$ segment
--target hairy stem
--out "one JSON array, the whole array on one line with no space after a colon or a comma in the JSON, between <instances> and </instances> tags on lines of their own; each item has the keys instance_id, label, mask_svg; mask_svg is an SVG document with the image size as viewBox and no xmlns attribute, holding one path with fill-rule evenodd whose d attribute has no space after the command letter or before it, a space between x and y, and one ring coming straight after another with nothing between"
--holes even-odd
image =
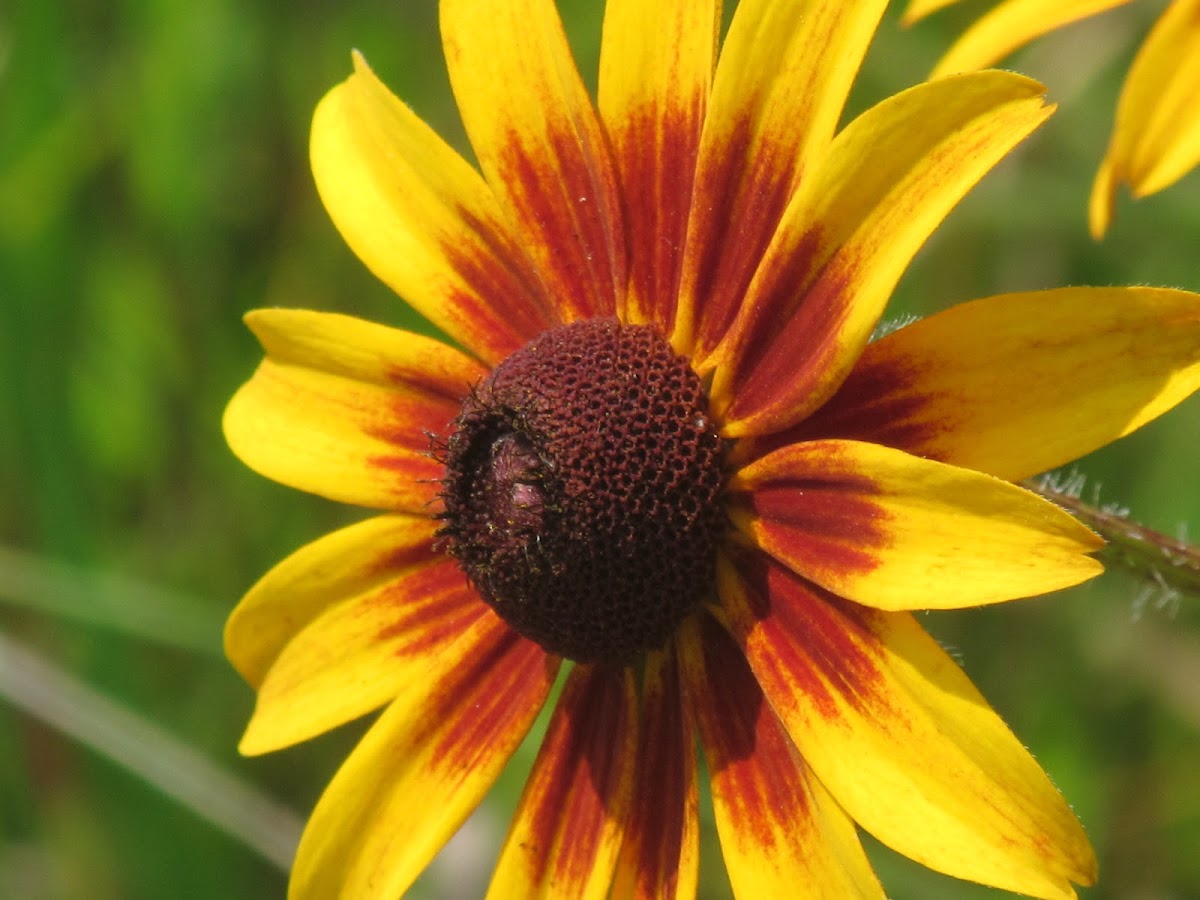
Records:
<instances>
[{"instance_id":1,"label":"hairy stem","mask_svg":"<svg viewBox=\"0 0 1200 900\"><path fill-rule=\"evenodd\" d=\"M1090 504L1079 497L1082 480L1079 476L1061 477L1050 475L1023 481L1022 485L1062 507L1109 542L1097 555L1108 564L1122 567L1137 577L1157 586L1165 592L1200 596L1200 547L1147 528L1130 519L1126 510L1115 507Z\"/></svg>"}]
</instances>

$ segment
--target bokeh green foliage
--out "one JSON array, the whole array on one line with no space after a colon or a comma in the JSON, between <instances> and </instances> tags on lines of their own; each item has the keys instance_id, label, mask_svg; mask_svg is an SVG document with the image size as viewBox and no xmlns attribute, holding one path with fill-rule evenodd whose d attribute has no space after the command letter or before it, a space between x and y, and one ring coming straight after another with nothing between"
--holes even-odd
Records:
<instances>
[{"instance_id":1,"label":"bokeh green foliage","mask_svg":"<svg viewBox=\"0 0 1200 900\"><path fill-rule=\"evenodd\" d=\"M350 71L349 50L357 47L399 95L466 152L438 48L434 0L355 0L342 4L148 0L12 0L0 9L0 547L20 549L33 566L72 565L57 588L24 585L0 565L0 630L302 813L310 807L363 725L263 759L239 759L234 749L253 698L220 655L220 621L250 582L289 551L360 514L271 484L240 466L225 447L218 428L222 407L260 355L238 317L253 306L282 305L344 311L407 327L423 327L345 248L320 207L306 165L307 127L316 100ZM1088 897L1183 897L1200 895L1200 616L1197 597L1173 601L1159 590L1113 574L1055 598L925 618L1054 776L1089 828L1101 859L1102 883ZM1086 238L1084 203L1107 137L1120 78L1159 4L1146 2L1047 40L1014 60L1014 67L1043 79L1064 109L952 213L901 283L893 312L932 313L958 300L1004 291L1074 284L1148 283L1200 289L1200 178L1138 204L1122 202L1110 238L1098 245ZM45 900L283 896L284 873L126 771L32 717L0 702L0 895ZM1163 420L1081 464L1104 501L1121 502L1149 525L1171 533L1188 522L1200 538L1200 407L1194 399ZM921 79L977 2L902 33L891 10L850 103L854 111ZM530 744L484 808L475 866L437 869L420 884L424 897L472 896L477 888L455 887L455 871L487 872L533 750ZM895 898L990 896L873 848L884 883ZM585 77L594 85L602 0L561 2ZM95 578L114 572L193 599L185 603L133 591L97 592ZM710 818L704 835L703 897L726 892Z\"/></svg>"}]
</instances>

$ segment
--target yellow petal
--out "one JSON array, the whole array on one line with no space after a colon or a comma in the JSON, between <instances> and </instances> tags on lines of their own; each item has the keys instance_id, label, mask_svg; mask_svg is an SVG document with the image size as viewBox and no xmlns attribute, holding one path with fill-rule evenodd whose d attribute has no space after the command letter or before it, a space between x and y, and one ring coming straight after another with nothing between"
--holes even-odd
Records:
<instances>
[{"instance_id":1,"label":"yellow petal","mask_svg":"<svg viewBox=\"0 0 1200 900\"><path fill-rule=\"evenodd\" d=\"M637 693L632 669L576 665L568 677L503 848L487 895L490 900L567 897L594 900L607 899L632 795L638 743Z\"/></svg>"},{"instance_id":2,"label":"yellow petal","mask_svg":"<svg viewBox=\"0 0 1200 900\"><path fill-rule=\"evenodd\" d=\"M705 200L692 206L687 233L679 310L673 344L702 362L723 337L788 202L802 178L808 177L827 153L848 92L886 4L885 0L744 0L737 6L720 56L701 141L694 196Z\"/></svg>"},{"instance_id":3,"label":"yellow petal","mask_svg":"<svg viewBox=\"0 0 1200 900\"><path fill-rule=\"evenodd\" d=\"M878 444L828 439L783 447L739 470L730 481L730 518L753 542L805 578L842 596L873 607L893 610L966 607L1023 598L1077 584L1102 572L1102 566L1086 554L1100 548L1104 542L1058 507L1021 488L988 475L916 457Z\"/></svg>"},{"instance_id":4,"label":"yellow petal","mask_svg":"<svg viewBox=\"0 0 1200 900\"><path fill-rule=\"evenodd\" d=\"M811 175L790 205L750 287L727 342L718 350L711 394L728 436L772 432L800 420L824 401L846 375L866 343L898 279L927 237L970 188L1053 111L1041 102L1042 85L1020 76L999 72L984 72L923 84L885 100L856 119L835 140L826 163Z\"/></svg>"},{"instance_id":5,"label":"yellow petal","mask_svg":"<svg viewBox=\"0 0 1200 900\"><path fill-rule=\"evenodd\" d=\"M1051 31L1068 24L1126 4L1128 0L1006 0L978 19L951 47L938 63L929 77L933 78L989 67L1022 46Z\"/></svg>"},{"instance_id":6,"label":"yellow petal","mask_svg":"<svg viewBox=\"0 0 1200 900\"><path fill-rule=\"evenodd\" d=\"M439 6L443 42L451 83L467 132L484 173L521 242L534 261L546 291L564 321L613 315L626 288L625 238L618 187L610 151L593 106L575 66L553 0L442 0Z\"/></svg>"},{"instance_id":7,"label":"yellow petal","mask_svg":"<svg viewBox=\"0 0 1200 900\"><path fill-rule=\"evenodd\" d=\"M729 624L763 690L799 752L834 798L858 824L895 850L931 868L961 878L1048 900L1075 898L1070 882L1092 884L1096 873L1095 858L1083 830L1047 776L945 652L907 614L871 610L817 591L756 551L745 551L732 563L723 559L719 574L720 593Z\"/></svg>"},{"instance_id":8,"label":"yellow petal","mask_svg":"<svg viewBox=\"0 0 1200 900\"><path fill-rule=\"evenodd\" d=\"M811 419L769 440L772 447L818 437L840 437L879 443L1014 481L1066 464L1143 426L1200 388L1200 294L1149 288L1069 288L1042 292L1003 295L959 305L897 331L870 345L836 396Z\"/></svg>"},{"instance_id":9,"label":"yellow petal","mask_svg":"<svg viewBox=\"0 0 1200 900\"><path fill-rule=\"evenodd\" d=\"M528 260L507 226L494 196L478 173L389 91L356 53L354 75L327 93L313 116L310 151L316 185L331 218L347 243L372 272L444 331L488 363L498 362L556 321Z\"/></svg>"},{"instance_id":10,"label":"yellow petal","mask_svg":"<svg viewBox=\"0 0 1200 900\"><path fill-rule=\"evenodd\" d=\"M689 702L695 708L710 773L715 817L723 855L735 896L749 898L795 897L816 898L882 898L884 894L871 869L852 821L816 778L800 756L764 697L737 645L709 616L691 618L683 627L680 642Z\"/></svg>"},{"instance_id":11,"label":"yellow petal","mask_svg":"<svg viewBox=\"0 0 1200 900\"><path fill-rule=\"evenodd\" d=\"M712 79L721 8L717 0L609 0L605 6L597 104L612 144L625 205L630 255L629 290L617 312L624 322L654 323L662 334L668 333L673 323L684 240L701 133Z\"/></svg>"},{"instance_id":12,"label":"yellow petal","mask_svg":"<svg viewBox=\"0 0 1200 900\"><path fill-rule=\"evenodd\" d=\"M442 846L478 804L530 728L552 685L559 664L533 643L519 637L494 617L483 620L447 652L430 659L428 677L410 684L377 721L337 773L317 804L300 841L289 887L290 900L327 900L338 897L360 900L393 900L403 894Z\"/></svg>"},{"instance_id":13,"label":"yellow petal","mask_svg":"<svg viewBox=\"0 0 1200 900\"><path fill-rule=\"evenodd\" d=\"M271 569L248 592L231 614L225 628L225 651L232 664L253 687L257 688L285 645L326 610L350 598L373 593L413 567L432 559L431 544L439 523L425 516L387 515L370 519L333 532L298 550Z\"/></svg>"},{"instance_id":14,"label":"yellow petal","mask_svg":"<svg viewBox=\"0 0 1200 900\"><path fill-rule=\"evenodd\" d=\"M259 688L255 709L238 750L245 754L260 754L301 742L383 706L410 685L430 678L432 660L449 652L456 640L484 617L495 615L470 587L455 561L430 552L430 557L401 570L382 585L339 602L311 621L287 644L271 666Z\"/></svg>"},{"instance_id":15,"label":"yellow petal","mask_svg":"<svg viewBox=\"0 0 1200 900\"><path fill-rule=\"evenodd\" d=\"M934 12L960 1L958 0L911 0L903 13L901 21L903 25L910 25Z\"/></svg>"},{"instance_id":16,"label":"yellow petal","mask_svg":"<svg viewBox=\"0 0 1200 900\"><path fill-rule=\"evenodd\" d=\"M1129 182L1135 197L1144 197L1172 185L1200 163L1200 0L1175 0L1165 11L1142 46L1130 70L1119 101L1113 138L1093 189L1090 218L1093 237L1101 238L1111 217L1113 192L1117 182Z\"/></svg>"},{"instance_id":17,"label":"yellow petal","mask_svg":"<svg viewBox=\"0 0 1200 900\"><path fill-rule=\"evenodd\" d=\"M435 340L344 316L295 310L260 310L247 315L247 323L259 338L268 356L248 383L237 392L224 414L224 432L232 450L253 470L282 483L344 502L377 508L427 512L436 495L442 467L430 456L430 434L444 434L469 390L487 372L477 362Z\"/></svg>"},{"instance_id":18,"label":"yellow petal","mask_svg":"<svg viewBox=\"0 0 1200 900\"><path fill-rule=\"evenodd\" d=\"M698 796L695 745L695 728L690 707L684 704L673 643L665 650L647 654L643 672L637 780L611 897L615 900L626 898L650 900L692 900L696 897L699 853Z\"/></svg>"}]
</instances>

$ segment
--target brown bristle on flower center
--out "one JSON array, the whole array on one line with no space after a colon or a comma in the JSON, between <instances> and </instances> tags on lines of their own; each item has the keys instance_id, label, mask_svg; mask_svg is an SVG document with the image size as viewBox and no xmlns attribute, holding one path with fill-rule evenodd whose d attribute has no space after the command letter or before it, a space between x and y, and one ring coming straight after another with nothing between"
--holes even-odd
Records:
<instances>
[{"instance_id":1,"label":"brown bristle on flower center","mask_svg":"<svg viewBox=\"0 0 1200 900\"><path fill-rule=\"evenodd\" d=\"M721 507L723 442L708 414L707 396L696 374L652 328L594 319L547 331L505 360L468 396L445 445L443 541L485 601L513 628L551 652L582 662L630 663L640 653L663 646L675 627L713 588L717 540L725 523Z\"/></svg>"}]
</instances>

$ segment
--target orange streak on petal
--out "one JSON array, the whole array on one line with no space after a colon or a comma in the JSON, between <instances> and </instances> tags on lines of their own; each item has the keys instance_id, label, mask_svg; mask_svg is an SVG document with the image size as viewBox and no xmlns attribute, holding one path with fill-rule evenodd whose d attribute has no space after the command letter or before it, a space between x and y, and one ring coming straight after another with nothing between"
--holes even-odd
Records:
<instances>
[{"instance_id":1,"label":"orange streak on petal","mask_svg":"<svg viewBox=\"0 0 1200 900\"><path fill-rule=\"evenodd\" d=\"M443 41L451 82L466 129L486 178L533 262L547 294L563 321L613 315L626 286L626 245L618 184L608 144L591 101L577 71L552 0L443 0L439 7Z\"/></svg>"},{"instance_id":2,"label":"orange streak on petal","mask_svg":"<svg viewBox=\"0 0 1200 900\"><path fill-rule=\"evenodd\" d=\"M708 358L726 334L795 189L817 169L828 149L848 92L886 3L876 0L837 4L824 0L743 0L737 7L721 51L706 114L686 241L675 344L684 349L694 340L694 354L702 368L712 368Z\"/></svg>"},{"instance_id":3,"label":"orange streak on petal","mask_svg":"<svg viewBox=\"0 0 1200 900\"><path fill-rule=\"evenodd\" d=\"M739 455L749 459L786 445L822 437L846 438L891 446L919 456L981 471L1014 481L1061 466L1127 434L1169 410L1200 387L1200 296L1183 291L1146 288L1068 288L998 296L964 303L899 330L869 345L851 374L831 400L806 421L775 435L738 444Z\"/></svg>"},{"instance_id":4,"label":"orange streak on petal","mask_svg":"<svg viewBox=\"0 0 1200 900\"><path fill-rule=\"evenodd\" d=\"M567 896L585 898L606 898L621 844L633 787L637 746L637 699L632 670L577 665L567 680L502 851L488 894L489 898L521 896Z\"/></svg>"},{"instance_id":5,"label":"orange streak on petal","mask_svg":"<svg viewBox=\"0 0 1200 900\"><path fill-rule=\"evenodd\" d=\"M988 72L920 85L883 101L854 120L836 137L824 166L810 174L787 211L759 267L724 344L716 351L712 394L727 436L773 432L799 421L822 404L852 369L910 258L958 200L1009 150L1049 115L1038 83L1009 73Z\"/></svg>"},{"instance_id":6,"label":"orange streak on petal","mask_svg":"<svg viewBox=\"0 0 1200 900\"><path fill-rule=\"evenodd\" d=\"M326 610L343 601L377 589L416 566L427 564L433 553L431 545L437 523L424 517L389 515L369 519L331 533L303 547L270 569L247 593L230 616L225 629L225 647L228 658L248 682L257 689L274 660L289 641Z\"/></svg>"},{"instance_id":7,"label":"orange streak on petal","mask_svg":"<svg viewBox=\"0 0 1200 900\"><path fill-rule=\"evenodd\" d=\"M870 610L813 588L754 551L734 551L722 562L719 577L723 619L742 648L760 685L799 751L839 804L865 829L896 850L940 872L1033 896L1061 900L1075 896L1069 883L1090 884L1095 880L1095 858L1081 827L1049 779L957 666L908 614Z\"/></svg>"},{"instance_id":8,"label":"orange streak on petal","mask_svg":"<svg viewBox=\"0 0 1200 900\"><path fill-rule=\"evenodd\" d=\"M598 104L613 150L625 205L630 249L630 284L624 307L617 310L623 321L654 323L662 334L669 334L673 323L684 240L703 123L712 76L720 17L716 0L665 0L649 3L639 0L610 0L606 4L601 52Z\"/></svg>"},{"instance_id":9,"label":"orange streak on petal","mask_svg":"<svg viewBox=\"0 0 1200 900\"><path fill-rule=\"evenodd\" d=\"M749 484L735 476L730 486L730 516L782 553L798 569L807 571L806 565L819 570L832 569L845 574L865 575L880 566L879 553L891 545L895 516L871 498L882 491L866 471L851 467L852 459L838 460L840 448L836 444L820 445L814 443L795 446L813 450L826 466L814 465L807 471L776 472L770 477L759 477ZM796 451L790 447L779 450L769 461Z\"/></svg>"},{"instance_id":10,"label":"orange streak on petal","mask_svg":"<svg viewBox=\"0 0 1200 900\"><path fill-rule=\"evenodd\" d=\"M698 800L694 726L690 708L683 703L673 644L666 650L648 655L643 678L643 695L637 781L632 808L613 889L613 897L656 899L661 898L694 898L697 888L699 841Z\"/></svg>"},{"instance_id":11,"label":"orange streak on petal","mask_svg":"<svg viewBox=\"0 0 1200 900\"><path fill-rule=\"evenodd\" d=\"M425 676L412 679L347 760L321 798L305 830L294 865L290 889L291 900L325 900L330 897L396 897L402 895L487 792L531 726L554 681L559 662L493 616L486 616L443 654L422 657L429 663Z\"/></svg>"},{"instance_id":12,"label":"orange streak on petal","mask_svg":"<svg viewBox=\"0 0 1200 900\"><path fill-rule=\"evenodd\" d=\"M271 666L259 690L255 712L239 748L242 753L264 753L305 740L373 710L399 695L412 680L427 677L427 657L446 653L454 642L484 617L493 615L468 584L455 562L430 552L429 557L377 588L332 606L291 640Z\"/></svg>"},{"instance_id":13,"label":"orange streak on petal","mask_svg":"<svg viewBox=\"0 0 1200 900\"><path fill-rule=\"evenodd\" d=\"M828 794L799 755L764 696L737 645L709 616L687 624L682 637L689 701L696 711L712 781L714 807L723 851L735 893L745 897L774 896L883 897L882 890L861 847L852 822Z\"/></svg>"},{"instance_id":14,"label":"orange streak on petal","mask_svg":"<svg viewBox=\"0 0 1200 900\"><path fill-rule=\"evenodd\" d=\"M492 364L498 362L554 322L554 315L535 277L530 260L504 218L504 212L482 177L379 81L359 54L354 55L355 74L327 94L314 113L310 150L314 176L324 204L344 239L374 274L473 353Z\"/></svg>"}]
</instances>

